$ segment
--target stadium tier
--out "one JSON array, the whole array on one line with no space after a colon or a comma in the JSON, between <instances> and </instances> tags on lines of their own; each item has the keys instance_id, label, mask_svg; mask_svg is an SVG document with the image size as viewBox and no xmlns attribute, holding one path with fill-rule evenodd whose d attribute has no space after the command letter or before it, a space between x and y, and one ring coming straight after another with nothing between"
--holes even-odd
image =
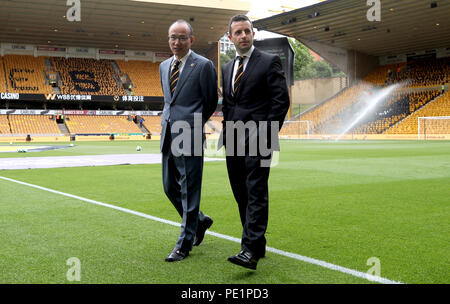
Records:
<instances>
[{"instance_id":1,"label":"stadium tier","mask_svg":"<svg viewBox=\"0 0 450 304\"><path fill-rule=\"evenodd\" d=\"M6 90L1 92L36 94L48 94L53 92L52 87L45 82L44 72L46 68L45 63L45 57L39 57L16 55L5 55L3 58L3 64L0 72L5 75L7 82Z\"/></svg>"},{"instance_id":2,"label":"stadium tier","mask_svg":"<svg viewBox=\"0 0 450 304\"><path fill-rule=\"evenodd\" d=\"M134 95L145 96L163 96L159 74L159 63L155 63L144 61L129 61L117 60L116 62L122 73L130 78L132 85L132 90Z\"/></svg>"},{"instance_id":3,"label":"stadium tier","mask_svg":"<svg viewBox=\"0 0 450 304\"><path fill-rule=\"evenodd\" d=\"M311 123L310 128L314 129L325 122L330 120L337 114L343 111L357 101L363 92L370 88L368 84L361 83L361 84L354 86L343 91L335 97L309 110L304 114L298 117L293 121L310 121ZM298 128L301 128L300 134L306 134L307 132L306 126L299 126L299 124L292 124L288 121L283 127L281 131L281 135L288 135L297 132Z\"/></svg>"},{"instance_id":4,"label":"stadium tier","mask_svg":"<svg viewBox=\"0 0 450 304\"><path fill-rule=\"evenodd\" d=\"M153 115L148 115L136 116L136 122L128 115L65 115L64 121L59 124L64 126L59 128L56 118L59 115L25 115L16 114L12 115L0 115L0 135L9 135L14 136L27 134L47 136L50 135L62 135L68 133L64 135L85 134L140 134L147 133L146 130L153 135L160 135L161 129L161 116ZM222 117L212 117L205 126L205 130L209 134L220 132L222 127ZM145 129L139 129L140 119L143 118L142 125ZM66 128L66 133L60 130Z\"/></svg>"},{"instance_id":5,"label":"stadium tier","mask_svg":"<svg viewBox=\"0 0 450 304\"><path fill-rule=\"evenodd\" d=\"M450 82L450 58L439 59L419 59L405 63L397 63L378 67L357 84L342 91L332 98L314 107L285 123L280 135L339 134L351 120L355 120L355 115L361 111L361 102L377 93L380 89L395 85L401 86L393 92L371 112L345 132L355 134L417 134L418 125L417 120L418 115L425 116L449 115L447 110L438 107L449 107L439 96L443 93L441 86ZM36 57L25 55L6 55L0 58L0 92L28 94L54 94L58 89L60 94L124 96L129 95L162 97L159 75L159 64L148 61L100 60L80 58L46 57ZM144 133L135 123L129 121L124 117L69 115L65 123L69 133L93 134L98 133ZM56 122L49 120L47 115L43 120L33 115L11 115L0 120L0 134L62 134ZM160 117L145 115L143 119L143 125L152 135L161 133ZM222 117L212 117L205 126L206 134L220 133ZM49 85L49 74L57 75L56 88ZM421 110L424 108L429 109L430 113ZM433 106L427 106L433 100ZM95 109L100 106L94 104Z\"/></svg>"},{"instance_id":6,"label":"stadium tier","mask_svg":"<svg viewBox=\"0 0 450 304\"><path fill-rule=\"evenodd\" d=\"M148 116L144 115L143 117L142 115L143 120L143 124L146 129L152 134L156 134L154 133L160 134L161 132L161 117L159 116Z\"/></svg>"},{"instance_id":7,"label":"stadium tier","mask_svg":"<svg viewBox=\"0 0 450 304\"><path fill-rule=\"evenodd\" d=\"M446 93L435 100L431 102L405 119L385 132L387 134L418 134L418 117L441 117L450 116L450 92L446 92ZM434 134L448 134L450 125L447 123L443 124L433 124L435 128L440 128L445 125L445 129L438 131L428 130L431 132L438 132Z\"/></svg>"},{"instance_id":8,"label":"stadium tier","mask_svg":"<svg viewBox=\"0 0 450 304\"><path fill-rule=\"evenodd\" d=\"M449 115L450 107L444 102L442 86L447 84L450 79L450 58L442 58L440 59L420 59L404 63L392 64L378 67L357 84L341 92L336 96L306 111L285 124L280 134L286 136L313 134L324 135L347 133L356 134L417 134L418 130L417 116L436 116ZM387 96L381 96L386 89L393 88ZM450 129L445 129L443 134L450 134ZM395 125L399 127L392 128Z\"/></svg>"},{"instance_id":9,"label":"stadium tier","mask_svg":"<svg viewBox=\"0 0 450 304\"><path fill-rule=\"evenodd\" d=\"M97 116L85 115L67 115L65 119L66 126L71 134L100 134L123 133L140 134L142 132L136 124L126 116L113 116L101 115Z\"/></svg>"},{"instance_id":10,"label":"stadium tier","mask_svg":"<svg viewBox=\"0 0 450 304\"><path fill-rule=\"evenodd\" d=\"M393 75L393 74L401 71L406 67L406 63L399 63L395 64L391 64L377 67L375 71L374 71L364 78L364 81L371 83L378 86L385 85L388 78Z\"/></svg>"},{"instance_id":11,"label":"stadium tier","mask_svg":"<svg viewBox=\"0 0 450 304\"><path fill-rule=\"evenodd\" d=\"M121 96L131 95L136 96L163 96L159 76L159 64L147 61L128 61L99 59L51 57L35 57L27 55L6 55L0 58L0 92L31 94L49 94L57 92L61 94ZM50 77L54 77L55 87L50 86Z\"/></svg>"},{"instance_id":12,"label":"stadium tier","mask_svg":"<svg viewBox=\"0 0 450 304\"><path fill-rule=\"evenodd\" d=\"M9 120L11 128L11 133L14 134L61 134L61 132L57 125L55 120L52 116L46 115L10 115Z\"/></svg>"},{"instance_id":13,"label":"stadium tier","mask_svg":"<svg viewBox=\"0 0 450 304\"><path fill-rule=\"evenodd\" d=\"M86 94L86 93L94 95L127 95L125 90L121 86L117 78L115 80L113 68L109 60L102 60L75 58L64 58L56 57L51 59L54 67L62 79L62 85L59 87L62 94Z\"/></svg>"},{"instance_id":14,"label":"stadium tier","mask_svg":"<svg viewBox=\"0 0 450 304\"><path fill-rule=\"evenodd\" d=\"M433 59L418 59L411 62L397 73L393 74L390 80L392 82L406 82L408 86L412 87L435 86L439 86L450 81L450 58Z\"/></svg>"},{"instance_id":15,"label":"stadium tier","mask_svg":"<svg viewBox=\"0 0 450 304\"><path fill-rule=\"evenodd\" d=\"M9 121L7 115L0 115L0 134L4 135L7 134L11 134L11 130Z\"/></svg>"},{"instance_id":16,"label":"stadium tier","mask_svg":"<svg viewBox=\"0 0 450 304\"><path fill-rule=\"evenodd\" d=\"M4 71L3 66L3 59L0 55L0 92L7 92L6 85L6 80Z\"/></svg>"}]
</instances>

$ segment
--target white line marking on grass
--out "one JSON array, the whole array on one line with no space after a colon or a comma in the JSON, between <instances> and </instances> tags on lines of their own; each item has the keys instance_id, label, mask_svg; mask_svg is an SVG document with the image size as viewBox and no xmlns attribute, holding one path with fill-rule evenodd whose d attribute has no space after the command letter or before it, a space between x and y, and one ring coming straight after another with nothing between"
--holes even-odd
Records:
<instances>
[{"instance_id":1,"label":"white line marking on grass","mask_svg":"<svg viewBox=\"0 0 450 304\"><path fill-rule=\"evenodd\" d=\"M386 284L403 284L403 283L376 276L370 275L366 273L344 267L308 257L270 247L266 247L267 251L315 265L347 274L374 282ZM0 176L0 179L49 192L89 203L106 207L124 212L173 226L179 227L182 226L178 223L128 209L105 203L89 199L63 192L16 180ZM230 236L210 231L206 231L206 234L241 244L241 239Z\"/></svg>"}]
</instances>

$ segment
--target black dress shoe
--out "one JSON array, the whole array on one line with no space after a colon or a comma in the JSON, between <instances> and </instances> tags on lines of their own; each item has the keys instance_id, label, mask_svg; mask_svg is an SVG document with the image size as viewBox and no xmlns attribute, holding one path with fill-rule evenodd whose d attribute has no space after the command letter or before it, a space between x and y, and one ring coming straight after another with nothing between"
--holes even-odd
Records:
<instances>
[{"instance_id":1,"label":"black dress shoe","mask_svg":"<svg viewBox=\"0 0 450 304\"><path fill-rule=\"evenodd\" d=\"M205 218L203 221L199 221L196 233L196 235L194 238L193 246L199 246L203 240L207 229L210 228L213 223L213 221L209 216L205 216Z\"/></svg>"},{"instance_id":2,"label":"black dress shoe","mask_svg":"<svg viewBox=\"0 0 450 304\"><path fill-rule=\"evenodd\" d=\"M229 261L234 264L245 267L251 269L256 270L257 265L259 258L259 257L247 251L243 250L238 254L234 256L229 257L228 260Z\"/></svg>"},{"instance_id":3,"label":"black dress shoe","mask_svg":"<svg viewBox=\"0 0 450 304\"><path fill-rule=\"evenodd\" d=\"M168 262L173 262L180 261L184 259L188 256L189 256L189 251L184 251L179 248L174 248L170 254L166 257L165 261Z\"/></svg>"}]
</instances>

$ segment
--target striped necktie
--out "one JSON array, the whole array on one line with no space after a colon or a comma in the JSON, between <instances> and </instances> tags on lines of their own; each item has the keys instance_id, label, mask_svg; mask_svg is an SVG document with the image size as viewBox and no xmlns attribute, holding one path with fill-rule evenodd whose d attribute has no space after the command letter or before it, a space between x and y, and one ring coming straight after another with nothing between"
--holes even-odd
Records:
<instances>
[{"instance_id":1,"label":"striped necktie","mask_svg":"<svg viewBox=\"0 0 450 304\"><path fill-rule=\"evenodd\" d=\"M170 86L171 94L173 94L176 88L177 83L179 78L179 66L181 63L181 61L176 61L176 62L173 67L170 76Z\"/></svg>"},{"instance_id":2,"label":"striped necktie","mask_svg":"<svg viewBox=\"0 0 450 304\"><path fill-rule=\"evenodd\" d=\"M234 83L234 94L235 96L240 85L240 81L241 81L244 70L244 65L243 63L245 56L239 56L238 68L235 76Z\"/></svg>"}]
</instances>

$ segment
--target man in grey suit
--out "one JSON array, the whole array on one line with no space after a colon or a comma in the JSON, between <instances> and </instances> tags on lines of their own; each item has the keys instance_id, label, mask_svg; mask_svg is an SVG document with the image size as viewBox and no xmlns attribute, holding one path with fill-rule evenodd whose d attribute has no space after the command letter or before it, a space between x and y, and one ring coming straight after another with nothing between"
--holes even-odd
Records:
<instances>
[{"instance_id":1,"label":"man in grey suit","mask_svg":"<svg viewBox=\"0 0 450 304\"><path fill-rule=\"evenodd\" d=\"M191 46L194 41L193 30L190 24L183 20L178 20L169 27L169 43L173 56L160 64L159 72L164 96L164 107L162 117L161 147L162 157L162 180L165 193L176 209L182 219L180 235L175 246L165 260L169 262L180 261L187 257L193 246L198 246L202 242L205 232L212 224L213 220L200 211L201 186L203 167L203 145L205 138L203 130L204 125L216 109L218 100L217 87L217 76L215 68L212 62L191 50Z\"/></svg>"}]
</instances>

